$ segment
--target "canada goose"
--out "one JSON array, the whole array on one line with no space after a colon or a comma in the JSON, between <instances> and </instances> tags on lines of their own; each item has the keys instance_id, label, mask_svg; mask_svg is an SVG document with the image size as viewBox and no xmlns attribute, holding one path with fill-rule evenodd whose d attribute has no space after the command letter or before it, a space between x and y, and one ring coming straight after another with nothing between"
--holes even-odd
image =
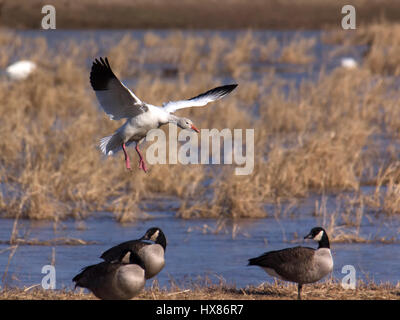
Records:
<instances>
[{"instance_id":1,"label":"canada goose","mask_svg":"<svg viewBox=\"0 0 400 320\"><path fill-rule=\"evenodd\" d=\"M318 249L300 246L274 251L267 252L258 257L250 259L248 265L256 265L261 267L270 275L281 279L287 281L298 283L298 299L301 299L301 291L303 284L316 282L324 277L332 271L333 267L333 261L330 249L329 239L325 230L320 227L314 227L304 239L312 239L318 242Z\"/></svg>"},{"instance_id":2,"label":"canada goose","mask_svg":"<svg viewBox=\"0 0 400 320\"><path fill-rule=\"evenodd\" d=\"M112 300L123 300L130 299L139 294L145 285L145 274L143 262L135 252L131 251L126 251L119 259L112 262L104 262L86 267L77 275L73 279L76 288L77 286L89 289L97 297L101 299ZM129 262L122 262L127 260Z\"/></svg>"},{"instance_id":3,"label":"canada goose","mask_svg":"<svg viewBox=\"0 0 400 320\"><path fill-rule=\"evenodd\" d=\"M129 250L136 252L143 261L144 265L146 279L150 279L159 273L165 265L165 260L164 256L167 244L166 237L160 228L155 227L148 229L142 238L125 242L115 246L102 253L101 258L109 262L113 261L119 258L124 251ZM154 241L154 243L148 242L146 240Z\"/></svg>"},{"instance_id":4,"label":"canada goose","mask_svg":"<svg viewBox=\"0 0 400 320\"><path fill-rule=\"evenodd\" d=\"M100 149L106 155L111 155L123 149L125 157L126 168L130 170L130 161L126 149L129 144L135 143L135 148L140 159L139 166L143 171L147 172L146 165L138 146L143 141L150 130L157 128L164 124L173 123L183 129L190 129L199 132L190 119L176 116L172 114L179 109L204 106L210 102L220 99L228 94L238 86L236 84L221 86L208 91L190 99L164 103L162 107L156 106L143 102L115 76L107 59L100 58L100 60L96 59L93 63L90 74L90 83L102 108L105 112L113 120L126 119L126 122L110 136L102 138L100 142Z\"/></svg>"}]
</instances>

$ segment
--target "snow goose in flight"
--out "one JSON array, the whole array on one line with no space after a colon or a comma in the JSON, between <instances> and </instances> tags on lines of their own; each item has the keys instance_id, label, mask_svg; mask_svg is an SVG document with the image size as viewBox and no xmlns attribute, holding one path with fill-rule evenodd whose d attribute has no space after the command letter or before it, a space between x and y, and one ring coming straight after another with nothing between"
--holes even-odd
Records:
<instances>
[{"instance_id":1,"label":"snow goose in flight","mask_svg":"<svg viewBox=\"0 0 400 320\"><path fill-rule=\"evenodd\" d=\"M162 107L156 106L143 102L115 76L107 59L99 58L94 61L91 69L90 78L90 82L93 89L102 108L112 120L126 119L126 122L111 135L101 139L100 146L101 151L107 155L111 155L122 149L124 153L125 157L126 168L131 170L129 157L125 147L132 143L135 143L135 149L139 156L139 168L147 172L146 165L138 146L145 138L148 132L152 129L157 128L164 124L170 123L174 123L182 129L190 129L199 132L191 120L183 117L179 117L172 114L177 110L190 107L199 107L204 106L208 103L224 97L237 87L237 84L226 85L215 88L187 100L175 101L164 103Z\"/></svg>"}]
</instances>

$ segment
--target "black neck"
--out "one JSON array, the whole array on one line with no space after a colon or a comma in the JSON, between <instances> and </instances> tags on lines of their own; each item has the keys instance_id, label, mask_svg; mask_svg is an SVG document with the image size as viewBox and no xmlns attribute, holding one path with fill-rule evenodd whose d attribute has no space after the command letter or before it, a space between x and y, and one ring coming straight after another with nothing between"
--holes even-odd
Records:
<instances>
[{"instance_id":1,"label":"black neck","mask_svg":"<svg viewBox=\"0 0 400 320\"><path fill-rule=\"evenodd\" d=\"M330 245L328 237L326 234L326 232L324 232L322 237L320 241L317 243L319 244L318 249L321 248L330 248Z\"/></svg>"},{"instance_id":2,"label":"black neck","mask_svg":"<svg viewBox=\"0 0 400 320\"><path fill-rule=\"evenodd\" d=\"M138 256L138 254L133 251L131 251L130 254L130 263L132 264L136 264L140 266L141 268L145 269L144 263L142 259Z\"/></svg>"},{"instance_id":3,"label":"black neck","mask_svg":"<svg viewBox=\"0 0 400 320\"><path fill-rule=\"evenodd\" d=\"M160 229L159 234L155 242L158 244L160 244L163 248L165 252L166 250L167 243L166 238L162 231Z\"/></svg>"}]
</instances>

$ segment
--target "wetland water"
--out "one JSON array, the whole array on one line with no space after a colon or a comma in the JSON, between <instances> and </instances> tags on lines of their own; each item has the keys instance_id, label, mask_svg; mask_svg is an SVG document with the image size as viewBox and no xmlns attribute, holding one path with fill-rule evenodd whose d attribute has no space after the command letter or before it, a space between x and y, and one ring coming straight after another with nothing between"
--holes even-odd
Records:
<instances>
[{"instance_id":1,"label":"wetland water","mask_svg":"<svg viewBox=\"0 0 400 320\"><path fill-rule=\"evenodd\" d=\"M55 247L55 259L57 288L72 287L71 279L84 266L100 262L99 256L103 251L120 242L141 237L148 228L158 225L167 235L166 267L156 278L161 286L169 286L171 279L180 285L207 276L214 282L218 282L221 277L228 283L243 287L247 285L258 285L265 281L274 281L258 267L246 267L247 259L268 251L298 245L315 247L316 243L301 238L309 232L310 227L321 224L322 218L313 216L311 201L306 201L295 210L295 217L255 219L242 219L236 225L235 237L232 236L233 225L227 224L225 230L215 234L216 222L210 219L190 220L176 219L173 211L161 212L151 212L152 218L138 221L134 223L122 225L112 219L111 214L99 213L83 222L69 221L60 222L55 229L53 223L20 221L19 235L29 239L47 240L57 238L78 238L95 244L73 246L69 245L49 246L23 245L18 247L10 263L6 283L16 286L27 286L40 283L43 276L41 272L42 266L50 263ZM400 252L400 244L397 237L394 243L386 244L373 241L369 243L331 243L334 262L333 278L340 279L345 275L341 273L343 265L353 265L357 272L357 279L397 284L400 267L400 261L396 253ZM398 219L387 221L376 220L370 217L362 222L360 236L369 239L380 237L392 238L398 235L400 227ZM9 239L14 220L2 218L0 228L0 240ZM6 270L9 253L7 244L1 244L0 249L0 270Z\"/></svg>"},{"instance_id":2,"label":"wetland water","mask_svg":"<svg viewBox=\"0 0 400 320\"><path fill-rule=\"evenodd\" d=\"M227 223L226 228L217 233L213 232L217 227L217 221L210 219L184 220L176 218L174 210L156 211L147 211L152 218L122 225L113 220L111 213L95 213L82 223L70 220L60 222L56 225L51 222L37 222L20 220L18 224L18 234L21 238L47 240L58 238L76 238L95 243L88 245L19 245L9 262L10 247L7 243L0 244L0 271L8 269L2 283L14 286L28 286L40 283L43 276L41 269L55 257L57 288L72 287L71 278L78 273L82 267L100 262L99 255L108 248L123 241L140 238L149 227L159 226L167 235L166 267L156 278L162 286L169 286L171 280L179 284L206 276L216 283L222 278L228 283L243 287L247 285L255 285L275 281L260 269L255 267L247 267L247 260L264 252L299 245L316 247L315 243L302 240L312 227L322 224L323 217L314 215L315 201L322 197L312 197L300 201L284 215L274 219L274 205L269 205L269 217L262 219L244 219L237 221L235 225ZM383 282L398 283L400 273L399 244L400 222L398 218L376 218L373 213L363 215L359 236L371 240L378 238L393 239L389 244L374 240L368 243L331 243L334 265L333 279L341 279L345 275L341 273L343 265L353 265L357 272L357 279L372 280L379 283ZM306 78L313 79L320 70L323 61L328 70L340 64L340 56L336 56L327 62L326 58L333 47L317 42L315 49L316 59L310 66L297 68L283 64L276 65L277 76L298 82ZM117 41L124 35L126 31L58 31L54 32L24 31L20 34L29 37L46 36L50 48L65 40L85 41L88 36L95 39L105 34ZM10 238L14 221L10 219L0 219L0 240L4 242ZM294 36L294 32L254 32L262 37L276 36L279 42ZM336 195L328 196L328 211L334 211ZM256 80L265 66L254 65L252 76ZM223 31L218 33L227 37L239 37L240 32ZM363 52L361 48L354 48L354 58L359 60ZM144 31L134 31L132 37L142 40ZM299 33L303 36L311 36L319 33L311 31ZM211 31L197 31L192 33L210 35ZM162 35L166 35L168 31L155 31ZM178 206L176 202L172 199L172 206ZM4 185L0 192L6 193ZM170 208L171 204L167 204L164 208ZM146 285L151 285L151 279Z\"/></svg>"}]
</instances>

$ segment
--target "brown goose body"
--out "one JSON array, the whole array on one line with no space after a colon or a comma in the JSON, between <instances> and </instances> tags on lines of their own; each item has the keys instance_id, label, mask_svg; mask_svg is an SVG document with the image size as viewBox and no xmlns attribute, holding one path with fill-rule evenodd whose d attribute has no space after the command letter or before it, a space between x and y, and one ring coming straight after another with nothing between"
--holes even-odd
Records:
<instances>
[{"instance_id":1,"label":"brown goose body","mask_svg":"<svg viewBox=\"0 0 400 320\"><path fill-rule=\"evenodd\" d=\"M124 300L131 299L142 291L145 285L145 273L143 265L138 256L133 253L129 252L119 261L108 262L104 262L86 267L77 275L73 279L75 286L86 288L93 292L94 295L100 299L111 300ZM123 260L128 260L127 264Z\"/></svg>"},{"instance_id":2,"label":"brown goose body","mask_svg":"<svg viewBox=\"0 0 400 320\"><path fill-rule=\"evenodd\" d=\"M312 283L318 281L333 271L333 261L330 249L329 240L325 230L319 227L312 229L305 238L309 239L313 239L319 243L318 249L300 246L267 252L255 258L249 259L248 265L255 265L260 267L270 275L286 281L294 282L298 284L298 298L301 299L301 290L303 284Z\"/></svg>"},{"instance_id":3,"label":"brown goose body","mask_svg":"<svg viewBox=\"0 0 400 320\"><path fill-rule=\"evenodd\" d=\"M150 228L142 238L121 243L109 249L102 254L101 258L109 262L115 261L123 252L128 250L133 251L138 255L143 262L146 279L150 279L159 273L165 265L165 252L167 243L165 235L160 228Z\"/></svg>"},{"instance_id":4,"label":"brown goose body","mask_svg":"<svg viewBox=\"0 0 400 320\"><path fill-rule=\"evenodd\" d=\"M286 281L289 281L301 284L313 283L321 279L331 272L333 266L332 257L329 251L323 248L318 250L311 248L298 246L296 247L280 250L268 252L258 257L249 260L249 265L256 265L262 267L269 275L274 276Z\"/></svg>"}]
</instances>

